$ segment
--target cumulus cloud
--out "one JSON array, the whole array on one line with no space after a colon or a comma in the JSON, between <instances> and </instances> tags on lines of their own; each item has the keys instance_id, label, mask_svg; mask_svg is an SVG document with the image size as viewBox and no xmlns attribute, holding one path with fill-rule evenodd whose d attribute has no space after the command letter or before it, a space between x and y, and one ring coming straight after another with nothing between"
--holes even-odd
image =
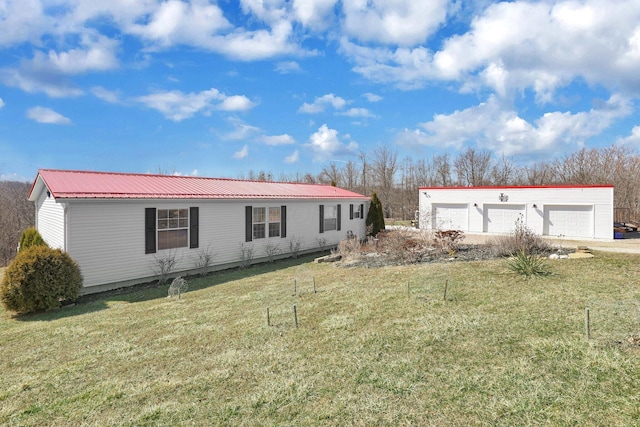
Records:
<instances>
[{"instance_id":1,"label":"cumulus cloud","mask_svg":"<svg viewBox=\"0 0 640 427\"><path fill-rule=\"evenodd\" d=\"M383 97L373 93L366 93L362 95L369 101L369 102L374 103L382 101Z\"/></svg>"},{"instance_id":2,"label":"cumulus cloud","mask_svg":"<svg viewBox=\"0 0 640 427\"><path fill-rule=\"evenodd\" d=\"M229 140L246 140L253 137L258 134L262 132L260 128L255 126L250 125L241 120L234 117L227 120L233 125L233 130L229 132L224 135L224 139Z\"/></svg>"},{"instance_id":3,"label":"cumulus cloud","mask_svg":"<svg viewBox=\"0 0 640 427\"><path fill-rule=\"evenodd\" d=\"M299 154L298 150L295 150L292 154L286 157L285 156L284 162L288 164L292 164L298 162L299 160Z\"/></svg>"},{"instance_id":4,"label":"cumulus cloud","mask_svg":"<svg viewBox=\"0 0 640 427\"><path fill-rule=\"evenodd\" d=\"M620 138L615 142L618 144L630 144L640 146L640 126L633 126L632 130L630 135L626 137Z\"/></svg>"},{"instance_id":5,"label":"cumulus cloud","mask_svg":"<svg viewBox=\"0 0 640 427\"><path fill-rule=\"evenodd\" d=\"M280 145L289 145L295 143L295 139L291 136L287 134L283 134L281 135L263 136L262 141L267 145L275 146Z\"/></svg>"},{"instance_id":6,"label":"cumulus cloud","mask_svg":"<svg viewBox=\"0 0 640 427\"><path fill-rule=\"evenodd\" d=\"M5 104L2 98L0 98L0 108L3 108Z\"/></svg>"},{"instance_id":7,"label":"cumulus cloud","mask_svg":"<svg viewBox=\"0 0 640 427\"><path fill-rule=\"evenodd\" d=\"M313 30L320 31L325 29L330 26L333 20L333 9L338 0L293 0L293 12L296 20Z\"/></svg>"},{"instance_id":8,"label":"cumulus cloud","mask_svg":"<svg viewBox=\"0 0 640 427\"><path fill-rule=\"evenodd\" d=\"M279 62L276 66L275 71L281 74L285 74L296 73L301 71L300 65L297 62L293 61L286 61L284 62Z\"/></svg>"},{"instance_id":9,"label":"cumulus cloud","mask_svg":"<svg viewBox=\"0 0 640 427\"><path fill-rule=\"evenodd\" d=\"M330 128L324 123L316 132L311 135L309 139L310 143L306 145L308 146L314 154L314 157L318 160L326 160L336 155L353 153L358 148L358 144L352 141L344 143L340 140L338 131Z\"/></svg>"},{"instance_id":10,"label":"cumulus cloud","mask_svg":"<svg viewBox=\"0 0 640 427\"><path fill-rule=\"evenodd\" d=\"M341 114L345 116L352 117L371 118L375 117L375 115L365 108L352 108L342 113Z\"/></svg>"},{"instance_id":11,"label":"cumulus cloud","mask_svg":"<svg viewBox=\"0 0 640 427\"><path fill-rule=\"evenodd\" d=\"M30 119L35 121L39 123L50 124L62 124L64 125L71 124L71 120L49 108L37 106L27 110L26 116Z\"/></svg>"},{"instance_id":12,"label":"cumulus cloud","mask_svg":"<svg viewBox=\"0 0 640 427\"><path fill-rule=\"evenodd\" d=\"M249 99L244 96L228 96L213 88L208 90L196 93L192 92L186 93L177 90L165 92L160 92L143 96L137 98L137 101L144 104L148 107L159 111L167 118L177 122L191 117L200 111L207 116L212 110L233 111L245 111L255 106Z\"/></svg>"},{"instance_id":13,"label":"cumulus cloud","mask_svg":"<svg viewBox=\"0 0 640 427\"><path fill-rule=\"evenodd\" d=\"M412 130L407 129L398 134L397 143L409 145L415 144L439 147L449 147L460 148L465 145L474 143L502 154L509 155L538 152L557 149L564 145L580 146L587 139L599 134L611 125L614 120L626 116L632 112L632 105L629 100L619 95L614 95L608 100L590 110L576 113L564 112L550 112L544 114L532 123L520 117L516 111L503 107L496 97L491 97L488 101L467 109L456 111L450 114L437 114L431 121L420 124L418 129Z\"/></svg>"},{"instance_id":14,"label":"cumulus cloud","mask_svg":"<svg viewBox=\"0 0 640 427\"><path fill-rule=\"evenodd\" d=\"M98 98L104 101L109 103L116 104L120 102L120 97L118 92L108 90L101 86L95 86L91 89L91 93Z\"/></svg>"},{"instance_id":15,"label":"cumulus cloud","mask_svg":"<svg viewBox=\"0 0 640 427\"><path fill-rule=\"evenodd\" d=\"M298 111L302 113L313 114L317 113L324 112L326 108L330 106L337 110L344 108L348 102L342 98L333 94L327 94L320 97L315 98L314 102L310 104L309 103L305 103L300 107Z\"/></svg>"},{"instance_id":16,"label":"cumulus cloud","mask_svg":"<svg viewBox=\"0 0 640 427\"><path fill-rule=\"evenodd\" d=\"M343 0L344 24L344 30L347 35L362 42L376 42L395 45L408 46L425 42L445 20L447 14L448 0L396 0L392 2L385 0L372 0L368 1L356 0Z\"/></svg>"},{"instance_id":17,"label":"cumulus cloud","mask_svg":"<svg viewBox=\"0 0 640 427\"><path fill-rule=\"evenodd\" d=\"M243 159L247 157L248 157L249 153L248 146L246 145L244 145L241 150L238 151L233 154L233 158L238 159Z\"/></svg>"},{"instance_id":18,"label":"cumulus cloud","mask_svg":"<svg viewBox=\"0 0 640 427\"><path fill-rule=\"evenodd\" d=\"M357 63L353 70L374 81L394 83L404 88L420 87L432 80L459 82L461 90L491 89L500 96L512 96L526 89L533 89L539 102L550 102L558 88L563 87L578 79L612 88L623 88L640 94L640 75L636 71L640 62L640 3L633 0L612 2L605 0L531 2L521 1L493 3L473 19L468 30L445 39L440 49L432 52L427 45L401 45L396 48L372 45L361 45L348 38L341 39L341 51Z\"/></svg>"}]
</instances>

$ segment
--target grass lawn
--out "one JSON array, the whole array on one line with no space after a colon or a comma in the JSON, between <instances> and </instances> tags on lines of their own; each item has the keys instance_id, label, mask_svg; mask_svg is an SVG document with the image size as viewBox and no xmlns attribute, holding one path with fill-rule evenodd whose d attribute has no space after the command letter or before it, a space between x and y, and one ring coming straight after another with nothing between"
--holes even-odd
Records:
<instances>
[{"instance_id":1,"label":"grass lawn","mask_svg":"<svg viewBox=\"0 0 640 427\"><path fill-rule=\"evenodd\" d=\"M98 300L17 320L0 311L0 424L22 426L61 425L363 425L588 425L640 425L640 349L625 342L627 337L640 333L640 255L597 253L595 258L552 262L553 276L525 281L508 273L502 261L428 264L371 269L339 268L330 264L313 264L310 257L190 280L190 290L179 300L166 298L167 286ZM592 340L585 340L585 307L591 307ZM297 308L299 328L294 326L293 305ZM266 325L266 307L270 309L271 326ZM442 299L447 281L447 301Z\"/></svg>"}]
</instances>

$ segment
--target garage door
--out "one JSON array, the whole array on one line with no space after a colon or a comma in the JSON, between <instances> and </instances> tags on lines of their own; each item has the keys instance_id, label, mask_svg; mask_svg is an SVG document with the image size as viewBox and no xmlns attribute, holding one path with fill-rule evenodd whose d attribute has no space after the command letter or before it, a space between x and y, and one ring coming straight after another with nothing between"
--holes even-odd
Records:
<instances>
[{"instance_id":1,"label":"garage door","mask_svg":"<svg viewBox=\"0 0 640 427\"><path fill-rule=\"evenodd\" d=\"M521 215L524 219L525 205L484 205L483 214L483 231L490 233L508 233L514 230L516 221Z\"/></svg>"},{"instance_id":2,"label":"garage door","mask_svg":"<svg viewBox=\"0 0 640 427\"><path fill-rule=\"evenodd\" d=\"M589 238L593 237L592 219L593 215L592 206L544 206L544 220L543 235L556 236L563 235L567 237L585 237Z\"/></svg>"},{"instance_id":3,"label":"garage door","mask_svg":"<svg viewBox=\"0 0 640 427\"><path fill-rule=\"evenodd\" d=\"M468 227L468 204L432 204L433 214L433 229L450 230L458 230L467 231Z\"/></svg>"}]
</instances>

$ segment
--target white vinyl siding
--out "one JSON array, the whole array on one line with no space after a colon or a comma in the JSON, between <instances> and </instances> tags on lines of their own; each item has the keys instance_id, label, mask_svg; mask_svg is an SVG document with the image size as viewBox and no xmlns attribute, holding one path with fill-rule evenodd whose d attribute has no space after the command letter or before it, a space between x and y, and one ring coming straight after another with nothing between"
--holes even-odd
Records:
<instances>
[{"instance_id":1,"label":"white vinyl siding","mask_svg":"<svg viewBox=\"0 0 640 427\"><path fill-rule=\"evenodd\" d=\"M317 225L319 201L282 200L265 202L260 200L238 201L227 200L195 201L170 201L76 200L69 203L68 218L73 231L69 242L70 254L80 265L84 278L85 293L90 293L92 287L140 279L140 283L153 278L154 260L170 251L162 251L155 254L145 254L145 208L152 206L158 209L183 209L187 206L199 207L199 249L181 248L171 249L179 261L176 272L194 270L199 251L208 251L214 255L212 266L230 264L240 261L240 245L251 245L255 260L265 259L267 243L275 243L283 254L290 253L290 242L300 241L300 251L319 250L318 238L326 239L325 246L337 245L346 235L347 230L319 234ZM278 205L287 207L287 233L285 238L267 239L245 242L245 209L247 205L265 208L268 216L268 208ZM350 231L359 236L365 236L365 219L350 222ZM362 200L346 200L347 202L362 204ZM349 215L344 208L341 215Z\"/></svg>"},{"instance_id":2,"label":"white vinyl siding","mask_svg":"<svg viewBox=\"0 0 640 427\"><path fill-rule=\"evenodd\" d=\"M445 230L459 230L466 231L468 228L468 204L433 204L433 221L434 229Z\"/></svg>"},{"instance_id":3,"label":"white vinyl siding","mask_svg":"<svg viewBox=\"0 0 640 427\"><path fill-rule=\"evenodd\" d=\"M544 206L544 235L574 237L587 236L591 237L593 234L592 220L593 216L593 210L592 206L583 205L585 206Z\"/></svg>"},{"instance_id":4,"label":"white vinyl siding","mask_svg":"<svg viewBox=\"0 0 640 427\"><path fill-rule=\"evenodd\" d=\"M508 233L514 230L516 222L520 217L524 223L525 219L525 205L484 205L483 231L490 233Z\"/></svg>"},{"instance_id":5,"label":"white vinyl siding","mask_svg":"<svg viewBox=\"0 0 640 427\"><path fill-rule=\"evenodd\" d=\"M63 206L55 201L52 196L48 196L46 187L37 200L37 229L47 244L53 248L65 249L65 215Z\"/></svg>"}]
</instances>

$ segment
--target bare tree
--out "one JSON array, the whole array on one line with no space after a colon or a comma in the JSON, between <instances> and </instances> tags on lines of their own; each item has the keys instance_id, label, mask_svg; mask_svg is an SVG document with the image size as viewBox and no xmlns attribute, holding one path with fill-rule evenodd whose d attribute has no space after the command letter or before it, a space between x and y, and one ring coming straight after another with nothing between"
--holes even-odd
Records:
<instances>
[{"instance_id":1,"label":"bare tree","mask_svg":"<svg viewBox=\"0 0 640 427\"><path fill-rule=\"evenodd\" d=\"M451 168L451 164L449 159L449 155L446 153L442 155L434 155L432 159L433 179L431 185L444 187L452 185Z\"/></svg>"},{"instance_id":2,"label":"bare tree","mask_svg":"<svg viewBox=\"0 0 640 427\"><path fill-rule=\"evenodd\" d=\"M376 187L379 189L378 194L382 203L385 217L393 217L393 203L392 196L394 192L395 177L398 170L397 157L397 152L392 150L386 146L377 146L373 153L372 171L375 178Z\"/></svg>"},{"instance_id":3,"label":"bare tree","mask_svg":"<svg viewBox=\"0 0 640 427\"><path fill-rule=\"evenodd\" d=\"M491 180L494 185L504 186L505 185L513 185L517 184L521 181L522 173L521 168L503 154L498 162L496 162L491 172Z\"/></svg>"},{"instance_id":4,"label":"bare tree","mask_svg":"<svg viewBox=\"0 0 640 427\"><path fill-rule=\"evenodd\" d=\"M32 202L27 199L29 191L31 187L29 183L9 181L0 182L0 266L4 266L8 264L16 254L21 232L28 227L35 225L35 208Z\"/></svg>"},{"instance_id":5,"label":"bare tree","mask_svg":"<svg viewBox=\"0 0 640 427\"><path fill-rule=\"evenodd\" d=\"M335 183L335 186L342 187L341 177L342 173L338 165L334 162L331 162L323 168L318 177L318 181L325 184Z\"/></svg>"},{"instance_id":6,"label":"bare tree","mask_svg":"<svg viewBox=\"0 0 640 427\"><path fill-rule=\"evenodd\" d=\"M492 169L493 163L490 152L485 150L477 151L473 148L469 148L465 151L460 153L454 162L454 166L459 184L466 186L482 186L490 183L490 174Z\"/></svg>"}]
</instances>

